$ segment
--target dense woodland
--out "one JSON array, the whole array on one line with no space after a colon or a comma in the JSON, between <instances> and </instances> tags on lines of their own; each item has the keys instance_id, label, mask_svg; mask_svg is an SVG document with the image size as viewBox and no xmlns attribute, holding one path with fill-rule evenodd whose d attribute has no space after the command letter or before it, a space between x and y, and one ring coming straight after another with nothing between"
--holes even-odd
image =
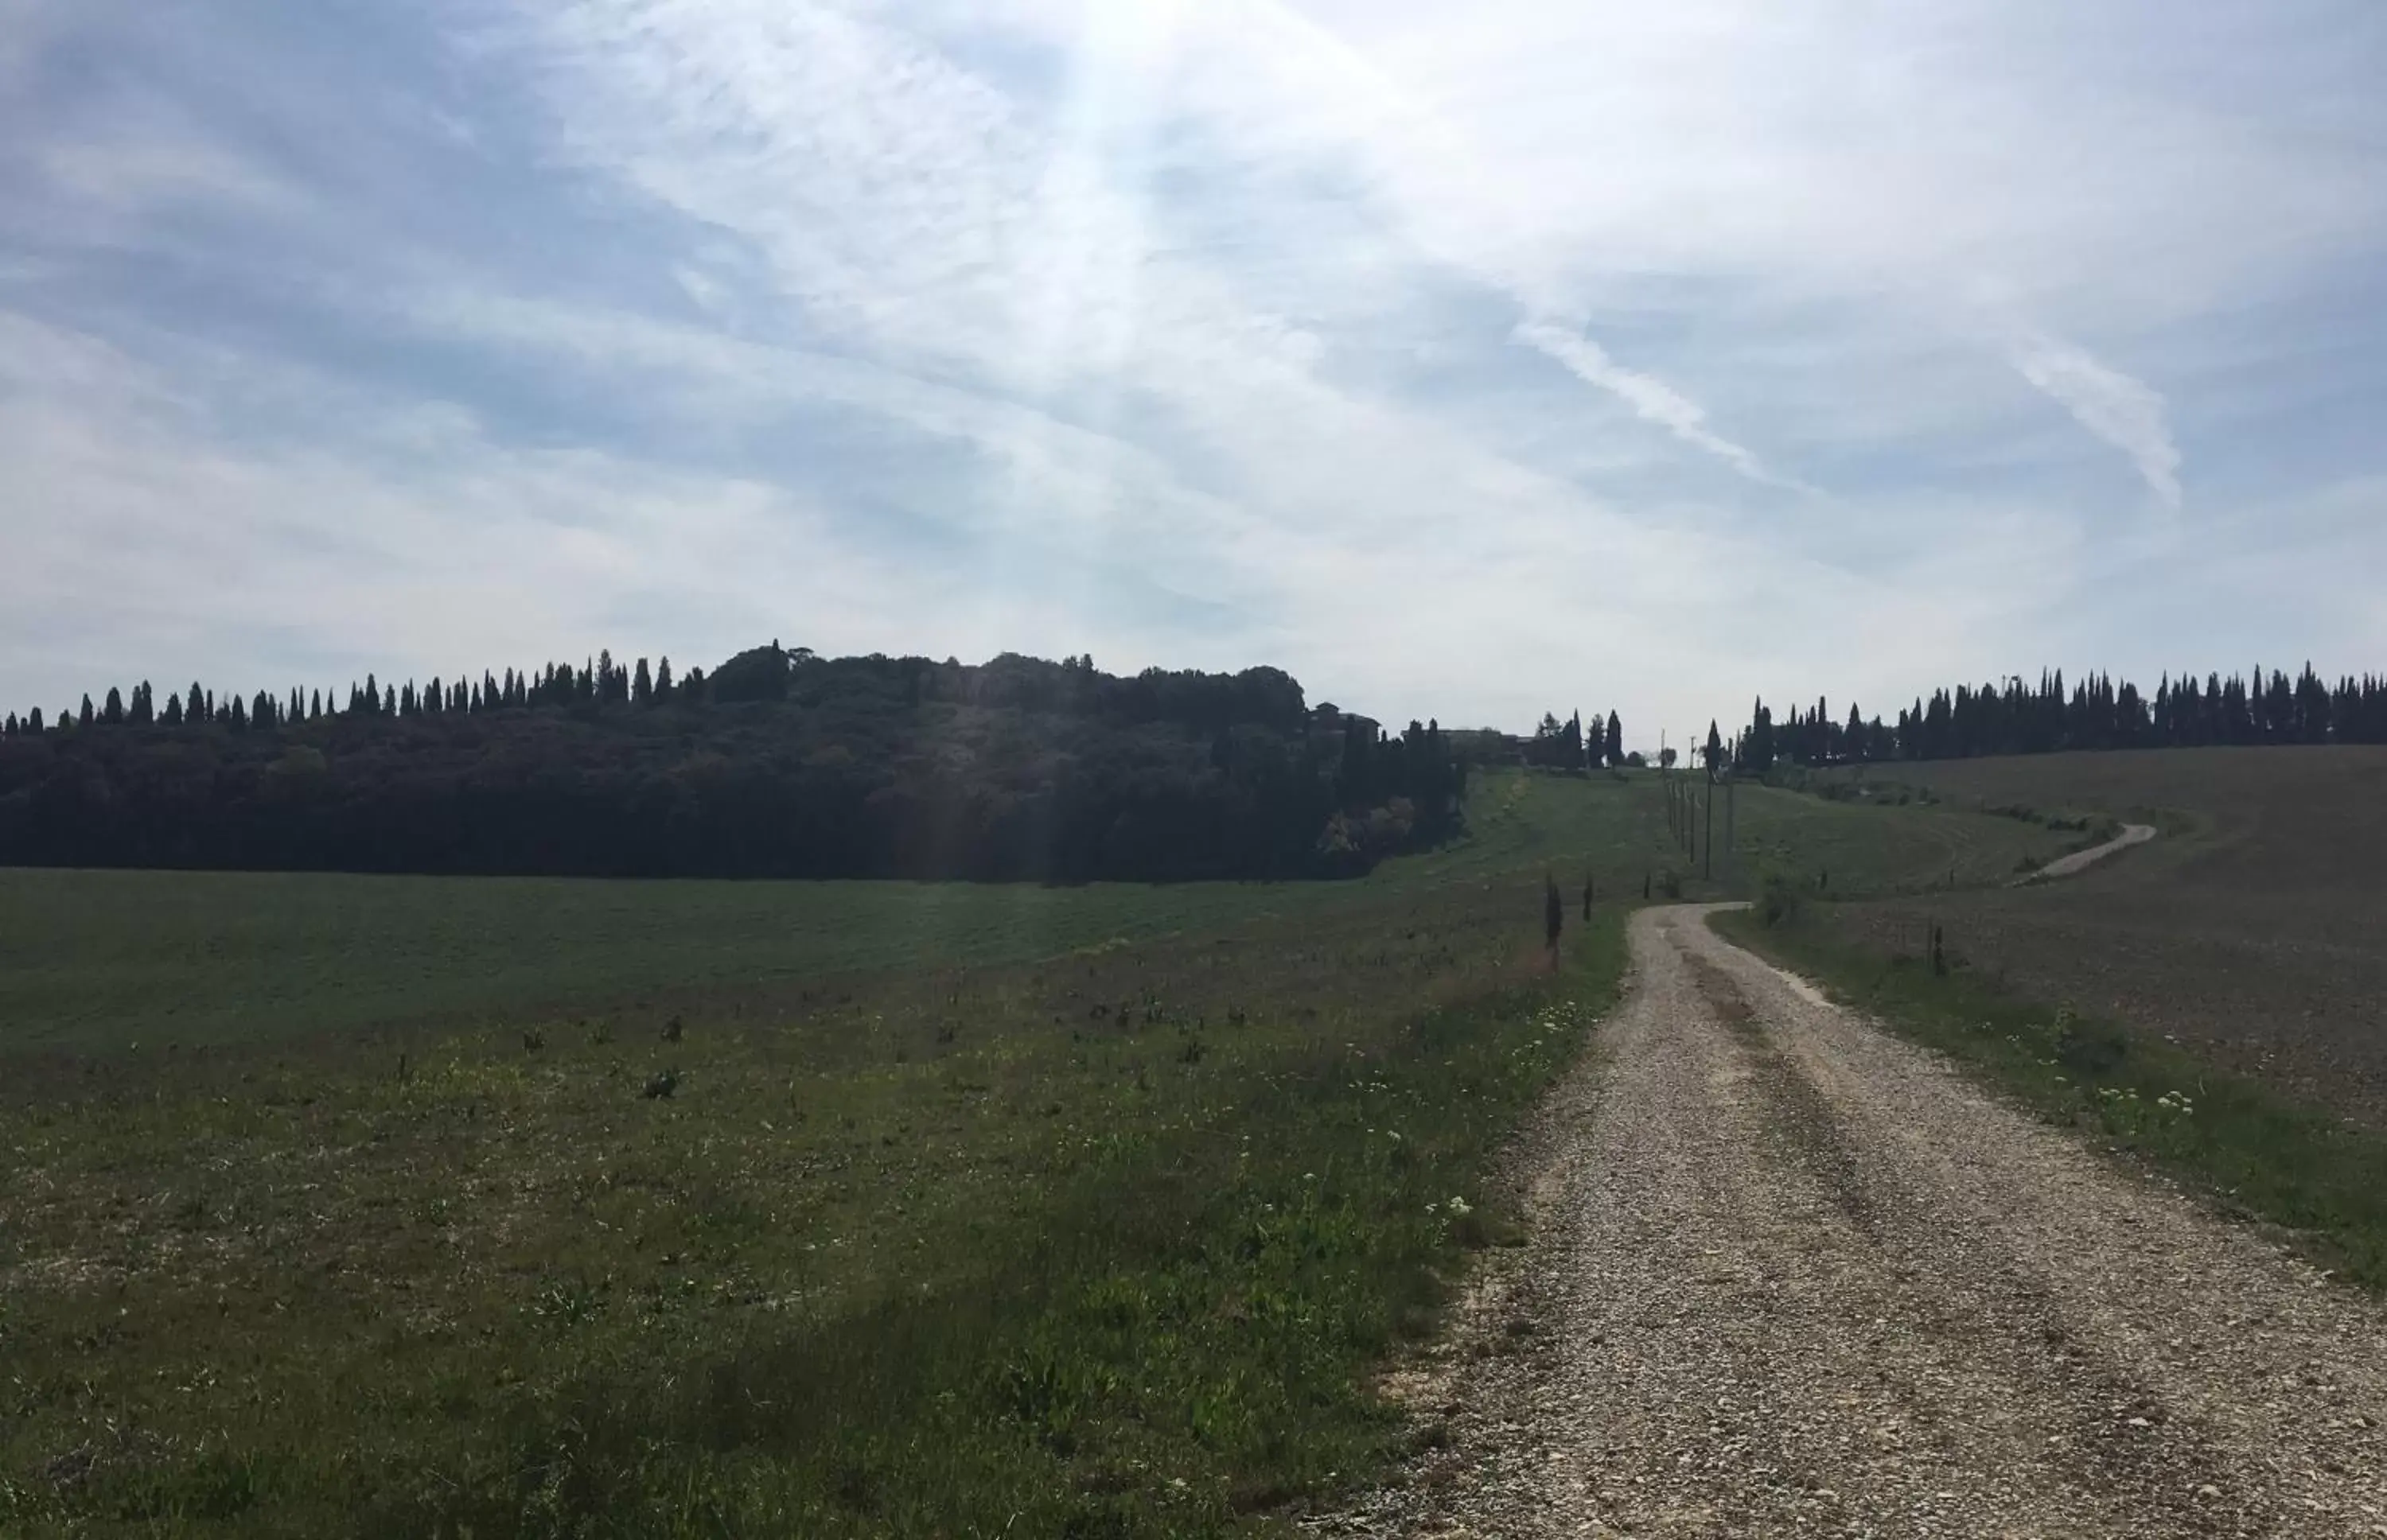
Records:
<instances>
[{"instance_id":1,"label":"dense woodland","mask_svg":"<svg viewBox=\"0 0 2387 1540\"><path fill-rule=\"evenodd\" d=\"M1067 881L1332 876L1361 873L1387 853L1446 838L1460 821L1466 768L1433 724L1390 738L1371 720L1306 702L1300 684L1281 671L1099 673L1089 657L1052 663L1007 654L983 665L878 656L829 660L772 643L705 672L612 660L396 686L369 677L340 701L307 691L221 696L198 683L158 701L146 682L45 722L41 712L0 720L0 864L498 874L949 877Z\"/></svg>"},{"instance_id":2,"label":"dense woodland","mask_svg":"<svg viewBox=\"0 0 2387 1540\"><path fill-rule=\"evenodd\" d=\"M2165 677L2152 694L2101 674L2078 681L2067 690L2062 673L2043 675L2035 686L2019 680L1940 690L1898 713L1893 723L1865 718L1853 703L1841 722L1824 700L1778 722L1761 699L1734 749L1737 767L1761 774L1779 764L1817 764L2038 753L2062 751L2273 744L2387 743L2387 680L2369 675L2327 684L2307 664L2297 678L2256 668L2250 682L2238 676Z\"/></svg>"}]
</instances>

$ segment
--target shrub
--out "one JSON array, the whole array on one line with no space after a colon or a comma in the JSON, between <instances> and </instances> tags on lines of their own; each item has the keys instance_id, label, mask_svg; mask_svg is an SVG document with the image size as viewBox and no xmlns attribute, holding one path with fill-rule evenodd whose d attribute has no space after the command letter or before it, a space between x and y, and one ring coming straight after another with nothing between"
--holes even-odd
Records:
<instances>
[{"instance_id":1,"label":"shrub","mask_svg":"<svg viewBox=\"0 0 2387 1540\"><path fill-rule=\"evenodd\" d=\"M1770 928L1795 918L1800 910L1802 897L1798 882L1776 868L1767 871L1762 879L1757 909L1764 924Z\"/></svg>"}]
</instances>

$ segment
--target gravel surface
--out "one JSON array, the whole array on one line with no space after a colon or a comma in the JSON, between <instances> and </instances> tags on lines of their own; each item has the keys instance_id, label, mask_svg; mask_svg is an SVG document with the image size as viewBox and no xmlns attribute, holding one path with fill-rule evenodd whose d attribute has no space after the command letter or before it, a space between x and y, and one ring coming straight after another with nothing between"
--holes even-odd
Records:
<instances>
[{"instance_id":1,"label":"gravel surface","mask_svg":"<svg viewBox=\"0 0 2387 1540\"><path fill-rule=\"evenodd\" d=\"M2153 839L2158 831L2152 825L2126 824L2117 837L2096 846L2060 857L2015 880L2011 886L2027 886L2042 881L2072 876L2113 854Z\"/></svg>"},{"instance_id":2,"label":"gravel surface","mask_svg":"<svg viewBox=\"0 0 2387 1540\"><path fill-rule=\"evenodd\" d=\"M1887 1035L1711 933L1699 908L1647 910L1633 920L1635 978L1594 1053L1549 1101L1517 1153L1534 1236L1526 1247L1492 1254L1447 1342L1392 1385L1416 1411L1421 1453L1402 1483L1315 1527L1327 1533L1484 1535L2387 1535L2387 1313L2244 1228L1982 1095L1932 1056Z\"/></svg>"}]
</instances>

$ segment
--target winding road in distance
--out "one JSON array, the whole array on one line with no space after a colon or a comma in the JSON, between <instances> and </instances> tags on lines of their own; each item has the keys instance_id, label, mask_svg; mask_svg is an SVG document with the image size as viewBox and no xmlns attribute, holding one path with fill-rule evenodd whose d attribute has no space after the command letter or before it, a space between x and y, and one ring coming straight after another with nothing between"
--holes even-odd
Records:
<instances>
[{"instance_id":1,"label":"winding road in distance","mask_svg":"<svg viewBox=\"0 0 2387 1540\"><path fill-rule=\"evenodd\" d=\"M2117 837L2096 846L2062 856L2015 880L2013 886L2027 886L2041 881L2072 876L2092 865L2122 851L2153 840L2158 832L2154 827L2141 824L2125 824Z\"/></svg>"}]
</instances>

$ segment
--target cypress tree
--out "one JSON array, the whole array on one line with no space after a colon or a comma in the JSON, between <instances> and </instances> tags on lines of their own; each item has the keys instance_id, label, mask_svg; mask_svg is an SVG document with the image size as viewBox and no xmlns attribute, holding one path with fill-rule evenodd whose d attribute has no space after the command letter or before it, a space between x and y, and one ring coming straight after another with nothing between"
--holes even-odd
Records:
<instances>
[{"instance_id":1,"label":"cypress tree","mask_svg":"<svg viewBox=\"0 0 2387 1540\"><path fill-rule=\"evenodd\" d=\"M85 693L82 700L78 724L84 728L94 726L96 717L95 710L89 695Z\"/></svg>"}]
</instances>

